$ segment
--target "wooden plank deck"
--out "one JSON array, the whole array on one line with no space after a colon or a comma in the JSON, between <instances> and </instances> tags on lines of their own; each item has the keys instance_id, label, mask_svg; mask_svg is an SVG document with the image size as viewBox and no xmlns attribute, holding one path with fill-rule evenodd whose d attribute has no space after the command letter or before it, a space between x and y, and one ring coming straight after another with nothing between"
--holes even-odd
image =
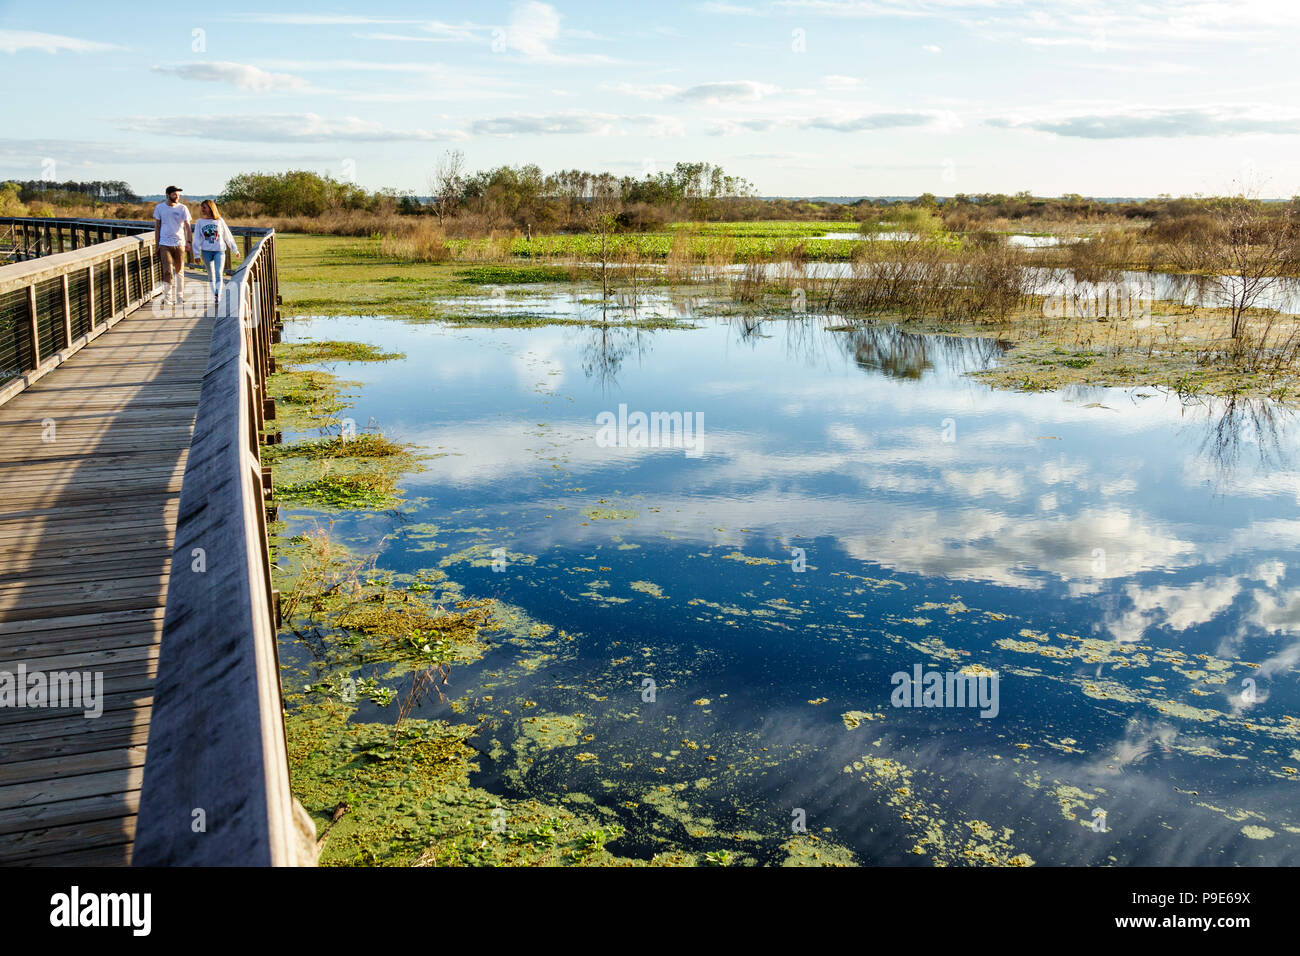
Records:
<instances>
[{"instance_id":1,"label":"wooden plank deck","mask_svg":"<svg viewBox=\"0 0 1300 956\"><path fill-rule=\"evenodd\" d=\"M88 720L81 708L0 708L0 864L119 865L130 863L180 490L211 339L212 317L155 312L148 303L69 358L67 362L0 407L0 671L87 672L102 675L103 714ZM207 302L207 284L191 275L186 292ZM53 420L53 442L41 439Z\"/></svg>"}]
</instances>

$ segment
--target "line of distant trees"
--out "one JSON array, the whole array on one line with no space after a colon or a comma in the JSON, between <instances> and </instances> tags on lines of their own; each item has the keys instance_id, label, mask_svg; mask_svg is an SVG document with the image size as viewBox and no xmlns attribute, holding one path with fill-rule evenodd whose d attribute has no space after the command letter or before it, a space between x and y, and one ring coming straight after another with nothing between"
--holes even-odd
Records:
<instances>
[{"instance_id":1,"label":"line of distant trees","mask_svg":"<svg viewBox=\"0 0 1300 956\"><path fill-rule=\"evenodd\" d=\"M77 181L28 180L18 182L20 200L25 203L36 201L50 202L56 204L67 204L66 200L73 200L78 203L84 203L88 200L99 203L137 203L142 200L125 181L115 180L81 182Z\"/></svg>"},{"instance_id":2,"label":"line of distant trees","mask_svg":"<svg viewBox=\"0 0 1300 956\"><path fill-rule=\"evenodd\" d=\"M1223 197L1169 197L1117 201L1067 194L1053 198L1037 197L1028 192L963 194L942 198L928 192L914 199L880 198L843 202L758 198L750 182L708 162L678 163L670 169L648 171L640 177L571 169L545 174L537 164L509 165L469 172L462 152L449 149L429 173L425 197L389 189L373 191L305 169L278 173L244 173L230 179L219 197L230 214L242 218L310 219L347 221L364 230L367 217L434 216L449 234L480 235L499 230L544 232L585 231L599 217L621 230L653 231L675 221L740 221L780 219L890 222L903 213L923 215L951 232L968 232L1000 227L996 221L1010 221L1019 229L1027 221L1117 223L1128 220L1162 223L1190 223L1214 210ZM1300 201L1257 204L1266 216L1293 215Z\"/></svg>"},{"instance_id":3,"label":"line of distant trees","mask_svg":"<svg viewBox=\"0 0 1300 956\"><path fill-rule=\"evenodd\" d=\"M545 174L537 164L509 165L469 173L460 151L448 151L428 177L429 195L423 197L389 190L370 192L356 185L304 170L281 173L243 173L228 181L219 199L237 215L282 217L319 217L329 213L357 211L413 215L432 214L447 226L450 220L470 220L476 227L532 229L542 231L585 228L592 214L613 215L623 228L653 229L676 219L750 218L769 203L756 199L752 184L711 163L677 163L672 169L648 172L640 178L574 169ZM745 205L751 206L750 215L743 215Z\"/></svg>"}]
</instances>

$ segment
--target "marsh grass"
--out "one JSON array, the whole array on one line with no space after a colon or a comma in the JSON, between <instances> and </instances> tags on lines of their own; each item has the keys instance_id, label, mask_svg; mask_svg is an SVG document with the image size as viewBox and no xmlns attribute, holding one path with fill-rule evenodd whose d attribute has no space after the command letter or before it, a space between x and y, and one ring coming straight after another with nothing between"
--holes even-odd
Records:
<instances>
[{"instance_id":1,"label":"marsh grass","mask_svg":"<svg viewBox=\"0 0 1300 956\"><path fill-rule=\"evenodd\" d=\"M1002 244L965 250L956 259L952 247L945 241L920 239L906 242L864 242L856 252L847 275L822 278L811 276L804 259L796 253L783 266L773 269L757 259L749 261L731 286L733 296L749 303L757 300L760 287L781 292L784 296L797 297L808 310L863 316L883 315L977 321L1000 321L1028 300L1024 285L1028 274L1026 256L1022 250Z\"/></svg>"},{"instance_id":2,"label":"marsh grass","mask_svg":"<svg viewBox=\"0 0 1300 956\"><path fill-rule=\"evenodd\" d=\"M310 627L338 629L365 640L342 640L344 654L366 664L403 663L424 666L444 665L481 650L480 631L492 626L493 601L487 600L435 601L424 588L397 586L388 574L376 570L377 552L358 556L334 540L329 529L318 527L295 538L280 549L281 568L293 580L281 602L286 622L299 631ZM431 572L435 578L446 577L440 572Z\"/></svg>"},{"instance_id":3,"label":"marsh grass","mask_svg":"<svg viewBox=\"0 0 1300 956\"><path fill-rule=\"evenodd\" d=\"M389 257L418 262L446 262L454 256L441 225L435 221L426 219L416 219L408 222L400 231L384 233L380 241L381 254Z\"/></svg>"},{"instance_id":4,"label":"marsh grass","mask_svg":"<svg viewBox=\"0 0 1300 956\"><path fill-rule=\"evenodd\" d=\"M930 330L996 335L1018 344L1003 363L1025 381L1049 387L1086 382L1122 385L1179 383L1179 388L1210 393L1245 387L1250 394L1295 395L1297 362L1296 319L1252 311L1238 342L1228 341L1230 316L1220 310L1158 303L1150 323L1102 310L1097 316L1081 306L1062 318L1045 315L1045 296L1075 275L1106 276L1122 265L1132 243L1119 235L1097 253L1061 248L1025 249L994 233L958 242L855 241L847 278L818 280L810 275L811 253L801 236L770 239L781 247L781 259L754 254L726 271L732 309L739 311L769 310L776 317L796 318L792 292L801 289L807 312L841 314L847 322L879 320L904 322ZM282 252L286 311L301 311L327 300L331 313L384 312L481 325L591 324L539 315L474 315L438 308L438 298L477 294L492 281L469 282L465 265L390 262L374 254L378 242L316 237L287 237ZM669 288L700 282L704 263L695 244L705 227L670 229L671 250L661 266L652 259L639 260L635 277L615 274L616 292L652 283ZM571 281L591 278L590 262L573 253L550 265ZM1104 359L1084 368L1063 367L1049 352L1056 347L1083 354L1100 354ZM508 260L469 268L548 268ZM1209 285L1213 277L1188 275L1187 282ZM681 322L653 321L647 327L683 327ZM699 284L700 295L716 294L717 288ZM995 385L1015 385L995 373ZM714 232L729 224L710 224Z\"/></svg>"},{"instance_id":5,"label":"marsh grass","mask_svg":"<svg viewBox=\"0 0 1300 956\"><path fill-rule=\"evenodd\" d=\"M281 366L267 378L267 395L275 401L277 406L277 419L266 423L269 432L283 427L299 431L336 424L335 416L348 406L342 399L341 389L346 385L329 372L296 369ZM263 447L263 455L277 456L276 445L268 445Z\"/></svg>"},{"instance_id":6,"label":"marsh grass","mask_svg":"<svg viewBox=\"0 0 1300 956\"><path fill-rule=\"evenodd\" d=\"M394 476L384 471L362 471L351 473L328 473L306 481L276 485L273 490L273 503L278 505L295 503L342 510L391 508L397 499L397 490Z\"/></svg>"},{"instance_id":7,"label":"marsh grass","mask_svg":"<svg viewBox=\"0 0 1300 956\"><path fill-rule=\"evenodd\" d=\"M404 445L393 442L381 435L369 432L363 432L347 437L336 435L314 439L306 439L286 444L269 445L264 448L262 454L263 461L273 461L286 458L302 458L312 460L347 458L383 458L401 454L406 450Z\"/></svg>"},{"instance_id":8,"label":"marsh grass","mask_svg":"<svg viewBox=\"0 0 1300 956\"><path fill-rule=\"evenodd\" d=\"M557 266L535 265L484 265L456 271L456 276L460 281L475 285L493 285L526 284L569 281L574 277L569 270Z\"/></svg>"},{"instance_id":9,"label":"marsh grass","mask_svg":"<svg viewBox=\"0 0 1300 956\"><path fill-rule=\"evenodd\" d=\"M330 340L279 343L276 354L278 362L292 364L304 364L337 361L351 361L364 362L385 361L404 358L404 354L399 352L387 352L375 346L358 342Z\"/></svg>"}]
</instances>

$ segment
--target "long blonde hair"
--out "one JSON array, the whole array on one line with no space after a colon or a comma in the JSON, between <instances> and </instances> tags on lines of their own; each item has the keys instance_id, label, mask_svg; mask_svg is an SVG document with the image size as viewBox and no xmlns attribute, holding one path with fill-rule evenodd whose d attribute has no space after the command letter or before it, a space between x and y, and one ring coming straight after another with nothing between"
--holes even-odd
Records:
<instances>
[{"instance_id":1,"label":"long blonde hair","mask_svg":"<svg viewBox=\"0 0 1300 956\"><path fill-rule=\"evenodd\" d=\"M222 220L223 218L214 199L203 200L200 209L202 213L202 207L207 206L211 214L211 218L214 220Z\"/></svg>"}]
</instances>

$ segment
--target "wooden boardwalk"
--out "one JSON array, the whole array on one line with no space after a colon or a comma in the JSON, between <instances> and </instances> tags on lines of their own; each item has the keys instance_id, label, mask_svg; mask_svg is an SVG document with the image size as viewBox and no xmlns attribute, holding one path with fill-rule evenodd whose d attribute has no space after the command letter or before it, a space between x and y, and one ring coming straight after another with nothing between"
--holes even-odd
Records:
<instances>
[{"instance_id":1,"label":"wooden boardwalk","mask_svg":"<svg viewBox=\"0 0 1300 956\"><path fill-rule=\"evenodd\" d=\"M102 673L103 714L89 720L80 709L0 707L0 864L109 865L130 863L179 499L211 338L212 316L161 313L146 304L78 351L63 364L0 407L0 671ZM191 276L186 291L207 302L207 284Z\"/></svg>"}]
</instances>

